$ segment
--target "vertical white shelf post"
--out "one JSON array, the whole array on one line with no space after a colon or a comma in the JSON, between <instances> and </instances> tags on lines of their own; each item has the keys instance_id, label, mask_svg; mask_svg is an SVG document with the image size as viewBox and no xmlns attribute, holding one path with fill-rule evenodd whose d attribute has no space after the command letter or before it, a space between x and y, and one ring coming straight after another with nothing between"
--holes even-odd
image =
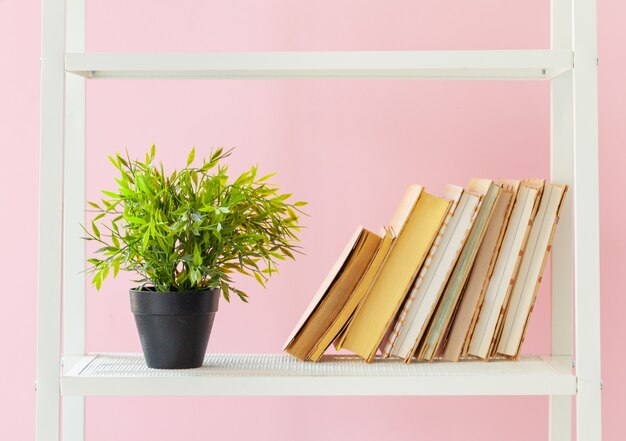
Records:
<instances>
[{"instance_id":1,"label":"vertical white shelf post","mask_svg":"<svg viewBox=\"0 0 626 441\"><path fill-rule=\"evenodd\" d=\"M574 262L572 197L570 193L563 208L558 230L553 242L552 253L552 316L551 337L552 355L566 356L571 358L573 349ZM569 185L570 192L574 191L573 147L574 143L573 76L570 70L551 81L551 178L553 182L565 183ZM572 397L565 395L550 396L549 413L549 440L554 441L572 441ZM572 0L551 0L551 49L572 49Z\"/></svg>"},{"instance_id":2,"label":"vertical white shelf post","mask_svg":"<svg viewBox=\"0 0 626 441\"><path fill-rule=\"evenodd\" d=\"M577 441L596 441L601 439L602 433L601 419L600 298L599 233L599 175L598 152L598 116L596 0L573 0L573 37L574 59L573 87L574 101L574 174L575 178L574 201L575 290L576 348L576 369L578 380L577 403Z\"/></svg>"},{"instance_id":3,"label":"vertical white shelf post","mask_svg":"<svg viewBox=\"0 0 626 441\"><path fill-rule=\"evenodd\" d=\"M65 157L64 180L63 293L63 352L64 370L70 369L74 362L85 354L85 246L84 242L81 238L84 234L80 225L84 220L85 191L85 79L75 75L66 75L65 84ZM85 52L85 0L66 0L67 15L66 28L66 52ZM62 432L64 441L84 441L85 397L65 396L62 400L63 417Z\"/></svg>"},{"instance_id":4,"label":"vertical white shelf post","mask_svg":"<svg viewBox=\"0 0 626 441\"><path fill-rule=\"evenodd\" d=\"M36 441L55 441L59 440L60 398L61 310L62 286L63 170L64 128L64 99L65 79L64 64L65 42L65 0L47 0L42 2L41 106L41 120L39 214L39 268L37 304L37 358L36 437Z\"/></svg>"}]
</instances>

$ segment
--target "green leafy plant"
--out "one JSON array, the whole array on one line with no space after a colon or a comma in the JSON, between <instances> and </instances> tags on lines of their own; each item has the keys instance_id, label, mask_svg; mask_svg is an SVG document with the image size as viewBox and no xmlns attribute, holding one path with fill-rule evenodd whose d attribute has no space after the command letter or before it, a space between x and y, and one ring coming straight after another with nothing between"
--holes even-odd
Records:
<instances>
[{"instance_id":1,"label":"green leafy plant","mask_svg":"<svg viewBox=\"0 0 626 441\"><path fill-rule=\"evenodd\" d=\"M118 155L108 157L119 173L116 191L101 190L106 197L99 202L87 202L95 214L89 228L83 227L86 233L85 239L98 242L101 247L95 252L99 257L88 259L92 282L98 290L109 274L117 275L120 269L137 273L142 287L162 292L175 291L192 291L209 287L220 287L227 301L233 291L242 301L247 301L249 295L233 286L232 273L237 272L253 277L264 287L268 278L277 271L277 262L294 256L299 251L297 234L301 227L298 223L305 202L289 203L290 194L279 193L278 187L267 182L275 173L258 178L256 165L229 183L228 167L221 162L233 152L219 147L198 167L193 167L195 148L190 151L185 168L166 175L162 163L154 164L156 149L153 145L143 162Z\"/></svg>"}]
</instances>

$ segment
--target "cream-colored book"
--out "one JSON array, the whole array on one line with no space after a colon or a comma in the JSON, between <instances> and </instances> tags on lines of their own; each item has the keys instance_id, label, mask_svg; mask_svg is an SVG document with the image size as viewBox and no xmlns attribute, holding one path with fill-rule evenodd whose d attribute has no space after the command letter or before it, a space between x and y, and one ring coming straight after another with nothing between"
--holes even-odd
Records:
<instances>
[{"instance_id":1,"label":"cream-colored book","mask_svg":"<svg viewBox=\"0 0 626 441\"><path fill-rule=\"evenodd\" d=\"M463 289L492 215L501 187L491 181L475 180L470 187L479 187L480 181L484 181L488 185L483 197L471 230L433 316L423 339L419 346L417 356L418 360L432 361L439 352L447 334L452 319L455 312Z\"/></svg>"},{"instance_id":2,"label":"cream-colored book","mask_svg":"<svg viewBox=\"0 0 626 441\"><path fill-rule=\"evenodd\" d=\"M492 217L480 247L459 304L457 312L446 340L442 358L447 361L458 361L462 355L467 353L471 337L484 297L506 229L519 185L519 180L511 185L503 180L496 181L503 188L498 197Z\"/></svg>"},{"instance_id":3,"label":"cream-colored book","mask_svg":"<svg viewBox=\"0 0 626 441\"><path fill-rule=\"evenodd\" d=\"M407 362L412 358L417 342L420 341L432 314L444 289L465 242L474 220L480 197L463 191L461 187L449 187L445 197L453 200L453 213L448 220L448 225L440 231L438 238L439 244L434 249L430 262L426 262L422 268L404 305L402 315L396 323L394 330L397 334L390 349L391 355L401 357Z\"/></svg>"},{"instance_id":4,"label":"cream-colored book","mask_svg":"<svg viewBox=\"0 0 626 441\"><path fill-rule=\"evenodd\" d=\"M520 187L493 272L486 291L485 296L469 346L468 354L488 360L500 318L503 314L513 281L519 267L520 258L526 242L532 221L536 213L540 190L524 182Z\"/></svg>"},{"instance_id":5,"label":"cream-colored book","mask_svg":"<svg viewBox=\"0 0 626 441\"><path fill-rule=\"evenodd\" d=\"M497 348L497 352L502 355L517 358L523 342L528 323L534 304L551 244L557 225L561 207L567 191L567 185L546 184L537 215L532 225L525 253L524 253L516 281L512 291L504 321L503 328Z\"/></svg>"},{"instance_id":6,"label":"cream-colored book","mask_svg":"<svg viewBox=\"0 0 626 441\"><path fill-rule=\"evenodd\" d=\"M516 270L515 275L511 282L509 289L506 296L505 301L496 325L496 330L490 346L489 355L490 358L496 356L497 347L503 328L505 315L509 304L510 296L520 268L522 258L525 252L533 223L539 208L543 193L544 188L546 183L545 179L535 178L537 179L526 179L522 182L531 187L536 189L539 193L536 200L535 211L527 232L527 237L526 237L521 251L518 258L518 266Z\"/></svg>"},{"instance_id":7,"label":"cream-colored book","mask_svg":"<svg viewBox=\"0 0 626 441\"><path fill-rule=\"evenodd\" d=\"M340 346L361 356L368 362L372 361L385 335L408 293L412 282L416 277L441 226L450 209L451 201L422 192L410 209L403 226L392 245L386 260L371 288L350 322L340 342Z\"/></svg>"}]
</instances>

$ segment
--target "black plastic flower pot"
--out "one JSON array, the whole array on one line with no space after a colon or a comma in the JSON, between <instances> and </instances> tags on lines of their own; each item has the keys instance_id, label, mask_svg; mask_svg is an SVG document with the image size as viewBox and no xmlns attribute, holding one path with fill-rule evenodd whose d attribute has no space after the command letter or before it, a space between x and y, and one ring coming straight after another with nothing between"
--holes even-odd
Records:
<instances>
[{"instance_id":1,"label":"black plastic flower pot","mask_svg":"<svg viewBox=\"0 0 626 441\"><path fill-rule=\"evenodd\" d=\"M131 309L134 315L147 367L159 369L184 369L200 367L204 359L215 315L218 309L218 305L221 292L219 288L212 288L189 292L156 292L152 290L130 290L130 297Z\"/></svg>"}]
</instances>

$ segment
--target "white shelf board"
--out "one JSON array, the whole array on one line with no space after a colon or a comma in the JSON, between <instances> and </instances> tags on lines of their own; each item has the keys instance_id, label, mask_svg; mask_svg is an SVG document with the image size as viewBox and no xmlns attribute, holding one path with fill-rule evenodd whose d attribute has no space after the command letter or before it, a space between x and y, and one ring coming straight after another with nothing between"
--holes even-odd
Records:
<instances>
[{"instance_id":1,"label":"white shelf board","mask_svg":"<svg viewBox=\"0 0 626 441\"><path fill-rule=\"evenodd\" d=\"M550 357L528 356L516 361L466 361L455 363L443 362L406 364L394 359L381 360L368 364L355 356L327 356L317 363L299 361L285 354L208 354L201 368L185 370L157 370L146 368L142 354L96 354L85 356L60 378L62 395L97 396L199 395L210 396L358 396L369 395L392 396L455 395L572 395L576 393L576 377L572 374L570 357Z\"/></svg>"},{"instance_id":2,"label":"white shelf board","mask_svg":"<svg viewBox=\"0 0 626 441\"><path fill-rule=\"evenodd\" d=\"M297 52L217 52L195 53L115 53L103 52L66 54L65 71L89 78L110 78L235 79L345 78L362 79L409 79L413 78L466 79L550 79L573 68L573 54L571 50L478 50L474 51L379 51Z\"/></svg>"}]
</instances>

